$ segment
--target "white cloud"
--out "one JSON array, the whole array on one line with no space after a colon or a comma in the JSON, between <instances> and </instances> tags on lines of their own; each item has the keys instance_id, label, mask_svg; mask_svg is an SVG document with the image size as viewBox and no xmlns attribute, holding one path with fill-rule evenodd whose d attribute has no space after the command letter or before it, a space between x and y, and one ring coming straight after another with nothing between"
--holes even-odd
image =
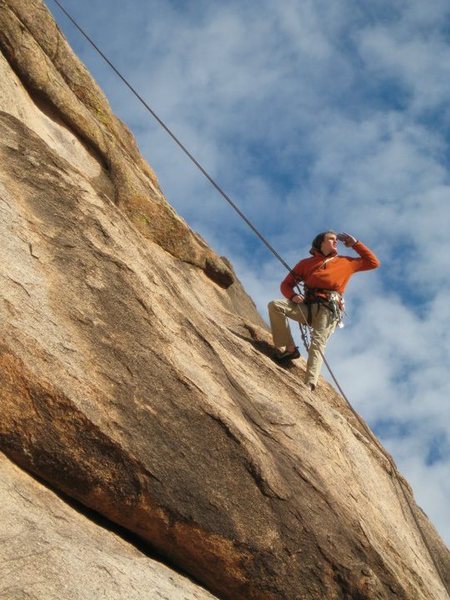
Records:
<instances>
[{"instance_id":1,"label":"white cloud","mask_svg":"<svg viewBox=\"0 0 450 600\"><path fill-rule=\"evenodd\" d=\"M391 78L399 86L403 88L403 93L411 95L410 108L417 113L434 108L442 103L446 103L450 90L450 82L447 76L450 64L450 51L445 29L448 25L449 10L441 8L440 21L428 22L424 18L424 12L414 14L416 18L420 16L420 20L408 19L368 28L359 35L359 50L370 74L380 80ZM431 16L435 16L431 10Z\"/></svg>"}]
</instances>

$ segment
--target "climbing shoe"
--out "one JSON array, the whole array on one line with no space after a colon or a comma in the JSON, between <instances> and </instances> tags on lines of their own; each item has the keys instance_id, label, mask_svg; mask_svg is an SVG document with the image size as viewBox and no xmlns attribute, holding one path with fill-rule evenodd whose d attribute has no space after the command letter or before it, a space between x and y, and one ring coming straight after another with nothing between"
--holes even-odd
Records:
<instances>
[{"instance_id":1,"label":"climbing shoe","mask_svg":"<svg viewBox=\"0 0 450 600\"><path fill-rule=\"evenodd\" d=\"M274 360L281 363L290 360L297 359L300 357L300 353L298 349L298 347L296 347L294 351L289 351L285 350L284 352L276 351L275 352L273 356Z\"/></svg>"}]
</instances>

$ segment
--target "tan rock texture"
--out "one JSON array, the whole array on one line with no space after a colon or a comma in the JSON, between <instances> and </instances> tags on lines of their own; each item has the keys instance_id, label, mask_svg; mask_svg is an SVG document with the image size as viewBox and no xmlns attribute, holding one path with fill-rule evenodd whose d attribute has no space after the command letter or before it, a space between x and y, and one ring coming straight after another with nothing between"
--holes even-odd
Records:
<instances>
[{"instance_id":1,"label":"tan rock texture","mask_svg":"<svg viewBox=\"0 0 450 600\"><path fill-rule=\"evenodd\" d=\"M43 114L39 115L25 101L16 106L17 95L21 95L19 89L10 88L3 98L12 114L24 119L30 128L41 133L48 144L59 153L62 140L58 139L58 124L78 138L78 143L73 139L67 139L61 155L89 177L98 192L106 194L118 204L145 236L155 241L172 254L205 270L209 276L225 288L233 284L234 276L228 265L211 251L203 240L188 227L167 202L161 192L154 172L142 158L131 133L112 113L104 95L65 41L44 4L37 0L10 0L0 2L0 46L11 67L22 80L32 101ZM71 145L80 146L75 150L79 160L73 158ZM88 164L84 168L84 158Z\"/></svg>"},{"instance_id":2,"label":"tan rock texture","mask_svg":"<svg viewBox=\"0 0 450 600\"><path fill-rule=\"evenodd\" d=\"M129 543L81 514L48 489L11 463L4 455L0 453L0 596L1 600L125 600L214 600L215 596L162 564L148 557Z\"/></svg>"},{"instance_id":3,"label":"tan rock texture","mask_svg":"<svg viewBox=\"0 0 450 600\"><path fill-rule=\"evenodd\" d=\"M404 489L434 558L433 562L404 497L390 457L339 396L322 380L315 395L303 387L304 362L285 370L269 359L269 336L258 313L228 266L199 240L163 199L151 169L145 165L130 135L112 115L104 97L68 47L40 0L0 0L0 246L2 257L0 265L0 448L14 461L73 498L148 541L156 550L223 600L446 600L450 569L449 552L403 482ZM145 227L135 215L145 214ZM205 263L213 263L213 276Z\"/></svg>"}]
</instances>

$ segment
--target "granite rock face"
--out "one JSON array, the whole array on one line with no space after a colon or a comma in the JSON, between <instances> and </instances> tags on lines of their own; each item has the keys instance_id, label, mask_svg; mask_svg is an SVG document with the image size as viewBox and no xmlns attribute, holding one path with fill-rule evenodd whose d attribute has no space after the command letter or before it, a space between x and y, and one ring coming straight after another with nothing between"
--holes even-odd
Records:
<instances>
[{"instance_id":1,"label":"granite rock face","mask_svg":"<svg viewBox=\"0 0 450 600\"><path fill-rule=\"evenodd\" d=\"M0 598L7 600L54 600L63 598L67 600L168 600L214 600L215 596L155 560L149 558L132 545L80 513L42 485L10 462L4 455L0 454L0 575Z\"/></svg>"},{"instance_id":2,"label":"granite rock face","mask_svg":"<svg viewBox=\"0 0 450 600\"><path fill-rule=\"evenodd\" d=\"M285 370L269 360L269 333L227 262L216 256L173 211L159 190L154 174L141 158L131 135L111 113L105 98L65 42L41 1L5 0L0 1L0 217L0 330L0 448L10 459L84 505L141 537L166 559L194 577L218 597L231 600L391 600L444 600L448 593L416 525L417 519L444 579L450 571L449 552L415 501L407 484L397 476L390 457L339 396L322 380L315 395L301 385L304 363Z\"/></svg>"},{"instance_id":3,"label":"granite rock face","mask_svg":"<svg viewBox=\"0 0 450 600\"><path fill-rule=\"evenodd\" d=\"M131 133L112 113L104 95L62 37L51 16L42 2L30 0L10 0L0 3L0 47L8 63L7 71L12 69L24 84L34 106L29 103L16 85L12 74L7 77L2 94L4 108L25 122L44 139L47 144L89 178L97 193L107 196L120 206L143 235L155 241L170 253L205 270L211 278L226 288L234 282L234 276L228 265L210 250L204 241L188 227L167 202L161 192L155 174L141 156ZM59 129L70 131L72 136L59 136Z\"/></svg>"}]
</instances>

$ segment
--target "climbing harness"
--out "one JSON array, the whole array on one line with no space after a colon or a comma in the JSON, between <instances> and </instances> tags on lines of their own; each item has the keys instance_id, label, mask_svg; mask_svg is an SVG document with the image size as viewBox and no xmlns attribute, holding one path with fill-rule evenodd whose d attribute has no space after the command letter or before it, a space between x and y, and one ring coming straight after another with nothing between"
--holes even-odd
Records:
<instances>
[{"instance_id":1,"label":"climbing harness","mask_svg":"<svg viewBox=\"0 0 450 600\"><path fill-rule=\"evenodd\" d=\"M338 292L333 290L314 288L309 288L305 285L304 299L304 303L307 307L308 313L308 325L311 326L312 322L312 305L323 306L331 312L333 317L333 321L337 321L337 327L343 327L343 316L345 308L345 304L343 296Z\"/></svg>"},{"instance_id":2,"label":"climbing harness","mask_svg":"<svg viewBox=\"0 0 450 600\"><path fill-rule=\"evenodd\" d=\"M202 173L219 193L243 220L254 233L295 279L296 275L289 265L232 200L194 157L169 128L158 116L127 80L67 11L59 0L53 0L74 26L111 68L139 101ZM433 554L420 524L415 514L406 492L400 475L392 458L387 455L393 473L411 513L424 544L445 589L447 588L443 574ZM319 349L322 358L333 380L342 396L355 416L370 438L385 456L383 448L375 436L363 420L353 408L337 380L323 352ZM310 341L308 324L306 319L303 324L299 322L301 337L307 351L309 351ZM325 268L328 261L335 257L331 257L323 262L321 267Z\"/></svg>"}]
</instances>

